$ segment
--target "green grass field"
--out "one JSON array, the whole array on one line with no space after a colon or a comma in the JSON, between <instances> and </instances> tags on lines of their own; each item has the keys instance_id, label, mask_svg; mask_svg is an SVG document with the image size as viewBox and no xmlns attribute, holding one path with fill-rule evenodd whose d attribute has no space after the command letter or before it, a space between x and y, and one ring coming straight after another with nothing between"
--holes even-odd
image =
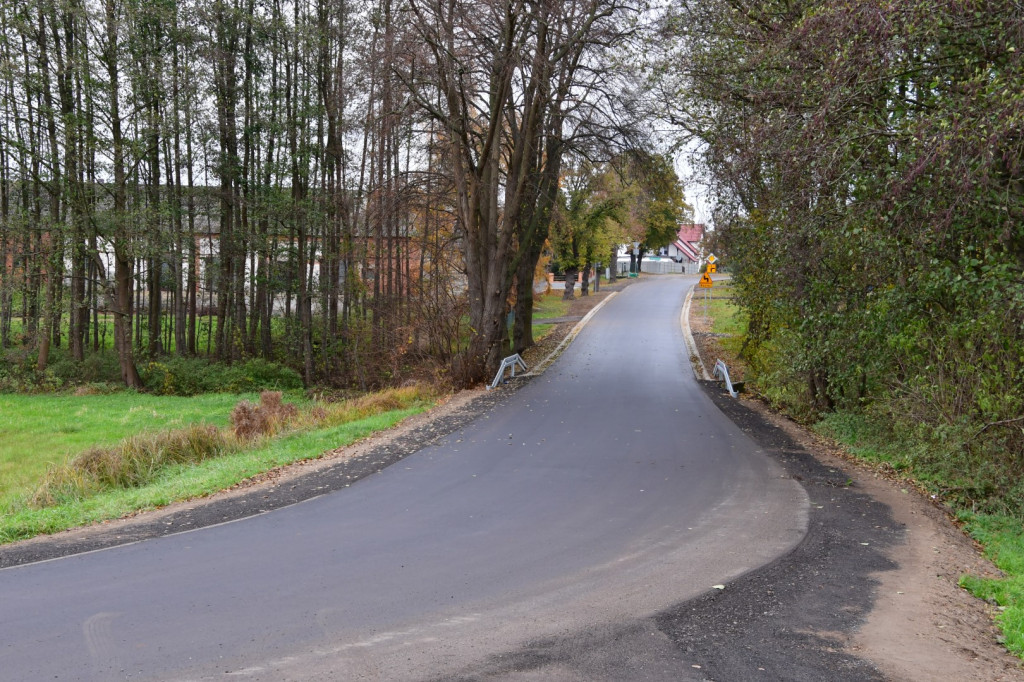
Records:
<instances>
[{"instance_id":1,"label":"green grass field","mask_svg":"<svg viewBox=\"0 0 1024 682\"><path fill-rule=\"evenodd\" d=\"M390 427L407 417L427 409L428 404L418 404L407 408L388 411L329 428L295 432L260 443L253 448L228 454L193 465L167 466L153 482L137 488L115 489L52 507L36 508L20 506L0 515L0 544L120 517L139 510L154 509L176 501L207 495L228 488L245 479L276 467L306 459L316 458L326 451L350 444L373 433Z\"/></svg>"},{"instance_id":2,"label":"green grass field","mask_svg":"<svg viewBox=\"0 0 1024 682\"><path fill-rule=\"evenodd\" d=\"M131 392L119 392L105 395L28 395L0 394L0 509L6 508L11 501L31 490L42 480L48 466L63 463L70 457L94 446L111 446L128 436L142 432L173 429L190 424L227 425L230 412L238 401L253 395L211 394L187 398L148 395Z\"/></svg>"}]
</instances>

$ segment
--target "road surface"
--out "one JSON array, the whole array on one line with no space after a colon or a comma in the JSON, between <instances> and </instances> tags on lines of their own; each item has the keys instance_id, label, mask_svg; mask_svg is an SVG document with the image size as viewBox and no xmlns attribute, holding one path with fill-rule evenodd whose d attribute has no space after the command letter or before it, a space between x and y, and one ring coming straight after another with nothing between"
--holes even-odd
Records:
<instances>
[{"instance_id":1,"label":"road surface","mask_svg":"<svg viewBox=\"0 0 1024 682\"><path fill-rule=\"evenodd\" d=\"M708 401L689 369L678 319L685 292L696 278L671 276L641 280L620 292L599 311L554 365L510 396L497 412L343 491L248 519L130 545L0 571L0 680L219 679L427 679L469 677L520 679L497 663L541 642L588 641L604 632L628 632L630 624L719 586L791 550L807 531L807 494ZM649 647L660 668L645 669L638 660L628 673L634 679L700 679L699 672L672 657L668 640L653 633L636 651ZM535 679L593 679L582 652L578 669L562 660ZM608 680L624 673L608 670Z\"/></svg>"}]
</instances>

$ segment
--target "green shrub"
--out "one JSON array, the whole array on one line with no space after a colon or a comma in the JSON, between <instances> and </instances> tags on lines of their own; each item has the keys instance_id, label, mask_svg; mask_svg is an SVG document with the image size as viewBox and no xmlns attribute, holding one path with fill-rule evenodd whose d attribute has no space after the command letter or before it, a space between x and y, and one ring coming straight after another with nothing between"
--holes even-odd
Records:
<instances>
[{"instance_id":1,"label":"green shrub","mask_svg":"<svg viewBox=\"0 0 1024 682\"><path fill-rule=\"evenodd\" d=\"M38 374L35 370L35 357L26 350L18 348L4 350L0 349L0 391L9 392L20 392L30 390L32 386L38 382L39 378Z\"/></svg>"},{"instance_id":2,"label":"green shrub","mask_svg":"<svg viewBox=\"0 0 1024 682\"><path fill-rule=\"evenodd\" d=\"M97 383L106 382L115 383L120 382L120 364L116 353L110 351L87 354L81 365L81 375L84 382Z\"/></svg>"},{"instance_id":3,"label":"green shrub","mask_svg":"<svg viewBox=\"0 0 1024 682\"><path fill-rule=\"evenodd\" d=\"M76 361L66 355L54 359L50 363L46 371L56 380L63 384L73 384L84 380L83 364Z\"/></svg>"},{"instance_id":4,"label":"green shrub","mask_svg":"<svg viewBox=\"0 0 1024 682\"><path fill-rule=\"evenodd\" d=\"M241 364L229 365L196 358L174 357L148 363L139 370L146 390L159 395L173 395L186 396L214 392L239 393L266 390L289 390L302 389L302 379L294 370L262 359L253 359Z\"/></svg>"},{"instance_id":5,"label":"green shrub","mask_svg":"<svg viewBox=\"0 0 1024 682\"><path fill-rule=\"evenodd\" d=\"M253 384L253 389L286 391L303 389L304 385L302 378L299 373L292 369L264 359L256 358L245 362L241 369L245 377L250 378Z\"/></svg>"},{"instance_id":6,"label":"green shrub","mask_svg":"<svg viewBox=\"0 0 1024 682\"><path fill-rule=\"evenodd\" d=\"M0 391L29 393L53 391L85 384L120 383L120 368L117 356L112 352L88 353L82 362L75 361L64 348L52 348L49 364L43 372L36 370L37 354L29 349L18 348L0 352Z\"/></svg>"}]
</instances>

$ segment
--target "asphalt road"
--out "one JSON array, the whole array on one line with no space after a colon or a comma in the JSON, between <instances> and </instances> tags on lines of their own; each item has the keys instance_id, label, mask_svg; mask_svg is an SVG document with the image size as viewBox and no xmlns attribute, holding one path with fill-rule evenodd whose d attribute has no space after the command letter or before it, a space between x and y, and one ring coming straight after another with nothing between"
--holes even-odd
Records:
<instances>
[{"instance_id":1,"label":"asphalt road","mask_svg":"<svg viewBox=\"0 0 1024 682\"><path fill-rule=\"evenodd\" d=\"M680 306L693 277L661 277L637 282L609 300L556 363L480 420L350 488L256 517L116 548L0 570L0 679L262 679L703 679L665 634L645 627L652 615L701 595L793 550L808 529L806 491L714 406L690 373L679 323ZM571 643L573 654L517 666L524 657L536 659L546 643ZM616 642L615 657L601 656L609 638Z\"/></svg>"}]
</instances>

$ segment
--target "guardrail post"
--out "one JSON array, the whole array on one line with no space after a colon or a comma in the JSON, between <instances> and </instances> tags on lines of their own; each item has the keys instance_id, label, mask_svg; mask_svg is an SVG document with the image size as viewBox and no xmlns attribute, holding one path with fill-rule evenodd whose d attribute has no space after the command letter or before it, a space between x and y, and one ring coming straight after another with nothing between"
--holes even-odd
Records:
<instances>
[{"instance_id":1,"label":"guardrail post","mask_svg":"<svg viewBox=\"0 0 1024 682\"><path fill-rule=\"evenodd\" d=\"M518 353L503 359L500 367L494 379L491 384L487 385L487 391L495 388L501 381L506 369L511 369L510 378L515 378L516 367L521 367L523 371L528 371L527 366Z\"/></svg>"},{"instance_id":2,"label":"guardrail post","mask_svg":"<svg viewBox=\"0 0 1024 682\"><path fill-rule=\"evenodd\" d=\"M733 388L729 375L726 363L719 358L716 362L713 373L716 378L723 379L730 395L734 398L738 398L738 393Z\"/></svg>"}]
</instances>

